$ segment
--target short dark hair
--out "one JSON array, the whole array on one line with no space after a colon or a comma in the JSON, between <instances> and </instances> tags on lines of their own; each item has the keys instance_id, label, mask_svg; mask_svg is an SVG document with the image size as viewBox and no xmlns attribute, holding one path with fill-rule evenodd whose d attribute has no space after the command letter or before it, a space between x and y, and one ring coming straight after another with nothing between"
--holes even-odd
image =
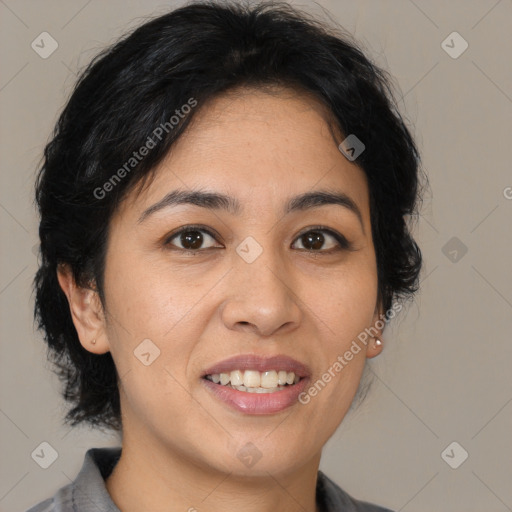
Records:
<instances>
[{"instance_id":1,"label":"short dark hair","mask_svg":"<svg viewBox=\"0 0 512 512\"><path fill-rule=\"evenodd\" d=\"M200 107L219 94L244 86L262 88L275 85L308 92L326 106L342 135L353 134L365 144L365 150L355 161L365 173L369 187L372 233L376 252L379 297L382 308L388 311L393 301L411 298L417 290L422 257L407 225L406 216L415 214L420 199L420 157L415 143L398 110L389 75L370 61L349 34L285 3L266 2L251 6L230 1L222 2L193 2L146 22L95 57L82 72L45 148L36 183L36 200L40 215L40 265L34 279L35 301L34 316L48 346L48 355L64 385L63 396L72 405L64 420L73 426L82 423L122 431L117 371L110 353L96 355L82 348L70 313L69 304L57 280L57 266L68 264L78 285L96 289L104 306L103 276L109 221L124 197L149 177L200 108L190 110L175 126L170 120L182 106L195 101ZM134 153L149 142L149 137L156 143L144 158L127 166ZM119 180L112 181L116 172Z\"/></svg>"}]
</instances>

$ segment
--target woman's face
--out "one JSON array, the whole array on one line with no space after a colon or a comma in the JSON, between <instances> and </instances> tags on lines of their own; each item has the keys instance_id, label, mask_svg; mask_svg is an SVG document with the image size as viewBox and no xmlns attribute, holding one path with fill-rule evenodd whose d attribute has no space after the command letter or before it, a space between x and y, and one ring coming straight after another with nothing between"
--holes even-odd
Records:
<instances>
[{"instance_id":1,"label":"woman's face","mask_svg":"<svg viewBox=\"0 0 512 512\"><path fill-rule=\"evenodd\" d=\"M253 393L233 389L205 380L204 374L215 365L235 356L289 357L303 365L306 374L296 389L306 391L348 350L358 335L378 319L376 259L371 234L368 190L364 172L341 154L316 103L309 98L285 90L272 95L250 89L218 98L201 111L157 171L155 179L140 195L130 194L111 220L105 271L106 322L99 346L110 350L119 373L124 437L147 447L157 447L201 466L241 474L285 473L319 457L322 448L346 414L357 389L366 358L374 356L377 349L365 346L306 403L301 403L292 387L270 393ZM173 191L199 191L230 196L239 208L228 208L224 202L170 204L150 209ZM285 360L265 363L260 367L271 373L245 374L243 360L220 368L231 377L232 370L250 386L262 378L272 386L276 372L292 369ZM286 210L294 197L319 191L348 195L361 215L340 204L308 204ZM336 240L336 233L348 240L352 251ZM173 236L178 230L190 225L188 234ZM256 464L244 456L245 452L258 459Z\"/></svg>"}]
</instances>

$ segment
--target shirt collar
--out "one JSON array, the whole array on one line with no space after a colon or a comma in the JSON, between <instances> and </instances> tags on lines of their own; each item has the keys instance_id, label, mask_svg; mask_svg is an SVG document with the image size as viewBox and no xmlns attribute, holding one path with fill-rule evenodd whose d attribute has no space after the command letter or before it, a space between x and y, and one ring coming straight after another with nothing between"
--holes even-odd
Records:
<instances>
[{"instance_id":1,"label":"shirt collar","mask_svg":"<svg viewBox=\"0 0 512 512\"><path fill-rule=\"evenodd\" d=\"M120 457L121 453L121 447L113 447L111 448L93 448L88 450L85 456L83 465L78 475L72 485L72 496L73 510L81 512L121 512L112 500L107 490L105 483L105 479L109 476Z\"/></svg>"}]
</instances>

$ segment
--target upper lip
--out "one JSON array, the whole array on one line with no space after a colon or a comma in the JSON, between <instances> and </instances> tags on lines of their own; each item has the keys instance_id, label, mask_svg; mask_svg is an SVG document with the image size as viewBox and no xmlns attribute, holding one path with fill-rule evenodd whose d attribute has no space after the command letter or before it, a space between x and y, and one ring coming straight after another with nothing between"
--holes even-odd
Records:
<instances>
[{"instance_id":1,"label":"upper lip","mask_svg":"<svg viewBox=\"0 0 512 512\"><path fill-rule=\"evenodd\" d=\"M278 355L270 357L266 357L254 354L244 354L242 355L237 355L214 364L203 372L202 376L224 373L228 373L235 370L256 370L261 372L273 370L279 371L284 370L288 372L293 372L300 377L306 377L310 375L310 370L306 365L286 355Z\"/></svg>"}]
</instances>

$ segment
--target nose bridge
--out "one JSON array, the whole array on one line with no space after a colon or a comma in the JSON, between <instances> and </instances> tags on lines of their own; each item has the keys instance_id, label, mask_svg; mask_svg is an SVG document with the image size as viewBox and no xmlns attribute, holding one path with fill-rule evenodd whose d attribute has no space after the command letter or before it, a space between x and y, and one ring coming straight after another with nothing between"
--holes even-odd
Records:
<instances>
[{"instance_id":1,"label":"nose bridge","mask_svg":"<svg viewBox=\"0 0 512 512\"><path fill-rule=\"evenodd\" d=\"M224 322L229 329L236 329L239 325L251 324L252 328L262 335L268 335L280 328L285 324L294 325L298 324L300 317L300 312L293 289L292 275L282 258L280 251L272 248L270 234L261 245L254 237L248 237L240 243L233 255L233 271L230 279L228 293L222 313Z\"/></svg>"}]
</instances>

